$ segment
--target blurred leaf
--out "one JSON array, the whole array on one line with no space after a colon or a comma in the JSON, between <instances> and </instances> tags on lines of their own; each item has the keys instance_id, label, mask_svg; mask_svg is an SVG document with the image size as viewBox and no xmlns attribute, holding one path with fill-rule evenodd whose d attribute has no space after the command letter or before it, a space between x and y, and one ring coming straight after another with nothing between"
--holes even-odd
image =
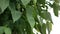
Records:
<instances>
[{"instance_id":1,"label":"blurred leaf","mask_svg":"<svg viewBox=\"0 0 60 34\"><path fill-rule=\"evenodd\" d=\"M58 16L58 9L59 9L57 4L54 2L53 4L53 8L55 16Z\"/></svg>"},{"instance_id":2,"label":"blurred leaf","mask_svg":"<svg viewBox=\"0 0 60 34\"><path fill-rule=\"evenodd\" d=\"M34 8L32 6L28 6L27 8L26 6L26 14L28 21L30 24L32 28L33 28L35 24L35 20L34 20L33 16L32 12L33 14Z\"/></svg>"},{"instance_id":3,"label":"blurred leaf","mask_svg":"<svg viewBox=\"0 0 60 34\"><path fill-rule=\"evenodd\" d=\"M12 18L14 22L18 20L21 16L21 12L16 10L15 7L15 6L12 2L9 7L10 11L11 9Z\"/></svg>"},{"instance_id":4,"label":"blurred leaf","mask_svg":"<svg viewBox=\"0 0 60 34\"><path fill-rule=\"evenodd\" d=\"M46 0L0 0L0 27L1 25L0 30L0 34L33 34L33 28L34 28L39 32L42 34L46 34L46 27L48 29L48 33L50 33L52 29L52 21L50 13L46 10L48 10L48 6L45 5L46 4ZM54 14L57 15L58 15L58 0L54 0L53 6L52 4L47 2L48 5L50 5L50 8L51 6L54 10ZM46 24L42 21L44 20L48 21ZM23 11L22 13L20 12ZM45 8L46 8L46 9L45 10ZM50 21L50 22L49 23L49 21ZM3 28L3 26L4 26L4 27ZM6 26L7 26L7 27L6 28ZM9 29L9 27L10 27L10 28Z\"/></svg>"},{"instance_id":5,"label":"blurred leaf","mask_svg":"<svg viewBox=\"0 0 60 34\"><path fill-rule=\"evenodd\" d=\"M3 32L4 28L5 27L0 26L0 34L3 34L4 30Z\"/></svg>"},{"instance_id":6,"label":"blurred leaf","mask_svg":"<svg viewBox=\"0 0 60 34\"><path fill-rule=\"evenodd\" d=\"M37 7L40 18L41 17L46 20L52 21L51 22L52 23L53 23L52 20L51 15L47 10L48 9L45 10L41 8L42 7L38 5Z\"/></svg>"},{"instance_id":7,"label":"blurred leaf","mask_svg":"<svg viewBox=\"0 0 60 34\"><path fill-rule=\"evenodd\" d=\"M42 34L46 34L46 25L47 24L43 23L42 28Z\"/></svg>"},{"instance_id":8,"label":"blurred leaf","mask_svg":"<svg viewBox=\"0 0 60 34\"><path fill-rule=\"evenodd\" d=\"M46 24L47 28L47 30L48 28L50 32L52 29L52 23L47 22Z\"/></svg>"},{"instance_id":9,"label":"blurred leaf","mask_svg":"<svg viewBox=\"0 0 60 34\"><path fill-rule=\"evenodd\" d=\"M24 6L25 4L25 6L31 1L29 0L21 0Z\"/></svg>"},{"instance_id":10,"label":"blurred leaf","mask_svg":"<svg viewBox=\"0 0 60 34\"><path fill-rule=\"evenodd\" d=\"M40 21L39 19L40 22L41 27L43 24L43 20L40 16Z\"/></svg>"},{"instance_id":11,"label":"blurred leaf","mask_svg":"<svg viewBox=\"0 0 60 34\"><path fill-rule=\"evenodd\" d=\"M12 17L14 22L18 20L20 18L21 14L20 12L13 10L11 11Z\"/></svg>"},{"instance_id":12,"label":"blurred leaf","mask_svg":"<svg viewBox=\"0 0 60 34\"><path fill-rule=\"evenodd\" d=\"M0 7L2 11L0 14L4 12L4 11L9 5L9 0L0 0Z\"/></svg>"},{"instance_id":13,"label":"blurred leaf","mask_svg":"<svg viewBox=\"0 0 60 34\"><path fill-rule=\"evenodd\" d=\"M40 14L41 17L52 22L52 19L50 13L46 11L42 11L44 12Z\"/></svg>"},{"instance_id":14,"label":"blurred leaf","mask_svg":"<svg viewBox=\"0 0 60 34\"><path fill-rule=\"evenodd\" d=\"M60 0L54 0L57 4L58 2L59 4Z\"/></svg>"},{"instance_id":15,"label":"blurred leaf","mask_svg":"<svg viewBox=\"0 0 60 34\"><path fill-rule=\"evenodd\" d=\"M38 32L42 33L41 29L42 31L41 27L42 28L40 24L38 23L37 25L36 22L34 27Z\"/></svg>"},{"instance_id":16,"label":"blurred leaf","mask_svg":"<svg viewBox=\"0 0 60 34\"><path fill-rule=\"evenodd\" d=\"M5 26L4 30L5 34L11 34L11 29L10 28L6 28Z\"/></svg>"},{"instance_id":17,"label":"blurred leaf","mask_svg":"<svg viewBox=\"0 0 60 34\"><path fill-rule=\"evenodd\" d=\"M48 22L46 24L48 32L48 34L50 34L50 33L52 30L52 23Z\"/></svg>"},{"instance_id":18,"label":"blurred leaf","mask_svg":"<svg viewBox=\"0 0 60 34\"><path fill-rule=\"evenodd\" d=\"M41 15L44 19L52 21L51 20L51 16L49 12L45 11L42 13L41 14Z\"/></svg>"},{"instance_id":19,"label":"blurred leaf","mask_svg":"<svg viewBox=\"0 0 60 34\"><path fill-rule=\"evenodd\" d=\"M37 0L33 0L33 3L36 4L37 2Z\"/></svg>"},{"instance_id":20,"label":"blurred leaf","mask_svg":"<svg viewBox=\"0 0 60 34\"><path fill-rule=\"evenodd\" d=\"M43 22L42 26L39 24L35 24L35 26L34 26L37 31L40 31L41 34L46 34L46 24L44 23Z\"/></svg>"}]
</instances>

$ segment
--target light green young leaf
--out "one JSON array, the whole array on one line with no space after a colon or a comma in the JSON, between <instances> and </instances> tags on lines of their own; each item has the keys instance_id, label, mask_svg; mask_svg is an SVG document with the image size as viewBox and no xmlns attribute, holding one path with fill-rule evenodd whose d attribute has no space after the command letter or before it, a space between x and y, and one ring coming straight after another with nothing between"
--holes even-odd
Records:
<instances>
[{"instance_id":1,"label":"light green young leaf","mask_svg":"<svg viewBox=\"0 0 60 34\"><path fill-rule=\"evenodd\" d=\"M0 14L4 12L4 11L9 5L9 0L0 0L0 7L2 11Z\"/></svg>"},{"instance_id":2,"label":"light green young leaf","mask_svg":"<svg viewBox=\"0 0 60 34\"><path fill-rule=\"evenodd\" d=\"M25 6L31 1L29 0L21 0L24 6L25 4Z\"/></svg>"},{"instance_id":3,"label":"light green young leaf","mask_svg":"<svg viewBox=\"0 0 60 34\"><path fill-rule=\"evenodd\" d=\"M26 8L26 14L28 21L33 29L34 26L35 24L35 21L33 17L33 14L32 14L34 10L34 8L30 6L29 6L27 7Z\"/></svg>"},{"instance_id":4,"label":"light green young leaf","mask_svg":"<svg viewBox=\"0 0 60 34\"><path fill-rule=\"evenodd\" d=\"M4 29L5 34L11 34L11 29L6 27Z\"/></svg>"}]
</instances>

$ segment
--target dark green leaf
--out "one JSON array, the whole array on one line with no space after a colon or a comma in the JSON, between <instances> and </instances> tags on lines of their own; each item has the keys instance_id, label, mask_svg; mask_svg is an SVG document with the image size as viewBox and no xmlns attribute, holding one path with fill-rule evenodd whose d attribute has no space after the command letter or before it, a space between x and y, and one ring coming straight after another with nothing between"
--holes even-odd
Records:
<instances>
[{"instance_id":1,"label":"dark green leaf","mask_svg":"<svg viewBox=\"0 0 60 34\"><path fill-rule=\"evenodd\" d=\"M47 24L43 23L42 28L42 34L46 34L46 25Z\"/></svg>"},{"instance_id":2,"label":"dark green leaf","mask_svg":"<svg viewBox=\"0 0 60 34\"><path fill-rule=\"evenodd\" d=\"M0 14L4 12L4 11L9 5L9 0L0 0L0 7L2 11Z\"/></svg>"},{"instance_id":3,"label":"dark green leaf","mask_svg":"<svg viewBox=\"0 0 60 34\"><path fill-rule=\"evenodd\" d=\"M33 29L35 22L35 21L33 17L33 13L34 9L32 6L28 6L26 9L26 14L28 21Z\"/></svg>"},{"instance_id":4,"label":"dark green leaf","mask_svg":"<svg viewBox=\"0 0 60 34\"><path fill-rule=\"evenodd\" d=\"M55 16L58 16L58 9L59 9L57 4L54 2L53 4L53 8Z\"/></svg>"}]
</instances>

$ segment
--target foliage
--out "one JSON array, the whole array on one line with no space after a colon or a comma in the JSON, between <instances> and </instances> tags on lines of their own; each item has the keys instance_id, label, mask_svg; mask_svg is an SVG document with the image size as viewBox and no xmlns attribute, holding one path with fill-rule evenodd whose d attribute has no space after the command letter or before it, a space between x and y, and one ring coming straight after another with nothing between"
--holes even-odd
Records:
<instances>
[{"instance_id":1,"label":"foliage","mask_svg":"<svg viewBox=\"0 0 60 34\"><path fill-rule=\"evenodd\" d=\"M52 30L52 26L53 22L52 21L51 16L47 9L48 9L48 5L47 7L48 4L52 9L53 7L54 13L57 17L58 15L59 5L59 1L58 0L54 0L54 3L52 4L49 2L45 0L0 0L0 34L35 34L33 32L33 28L34 28L42 34L46 34L46 28L48 30L48 34L50 34L51 30ZM45 24L43 21L44 19L46 22ZM44 8L45 8L45 9L44 10Z\"/></svg>"}]
</instances>

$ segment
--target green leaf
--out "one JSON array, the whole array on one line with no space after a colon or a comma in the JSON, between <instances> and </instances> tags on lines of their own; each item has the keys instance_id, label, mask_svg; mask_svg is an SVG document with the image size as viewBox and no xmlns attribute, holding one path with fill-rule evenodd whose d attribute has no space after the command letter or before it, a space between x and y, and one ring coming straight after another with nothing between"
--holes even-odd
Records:
<instances>
[{"instance_id":1,"label":"green leaf","mask_svg":"<svg viewBox=\"0 0 60 34\"><path fill-rule=\"evenodd\" d=\"M28 21L30 24L32 28L33 28L35 24L35 20L34 20L33 16L32 12L33 14L34 8L32 6L28 6L27 8L26 6L26 14Z\"/></svg>"},{"instance_id":2,"label":"green leaf","mask_svg":"<svg viewBox=\"0 0 60 34\"><path fill-rule=\"evenodd\" d=\"M12 3L9 7L10 11L11 9L12 18L14 22L18 20L21 16L21 12L16 10L15 7L16 6Z\"/></svg>"},{"instance_id":3,"label":"green leaf","mask_svg":"<svg viewBox=\"0 0 60 34\"><path fill-rule=\"evenodd\" d=\"M52 23L47 22L46 25L48 30L51 31L52 29Z\"/></svg>"},{"instance_id":4,"label":"green leaf","mask_svg":"<svg viewBox=\"0 0 60 34\"><path fill-rule=\"evenodd\" d=\"M2 11L0 14L4 12L4 11L9 5L9 0L0 0L0 7Z\"/></svg>"},{"instance_id":5,"label":"green leaf","mask_svg":"<svg viewBox=\"0 0 60 34\"><path fill-rule=\"evenodd\" d=\"M13 10L11 11L12 17L14 22L18 20L21 16L21 13L15 10Z\"/></svg>"},{"instance_id":6,"label":"green leaf","mask_svg":"<svg viewBox=\"0 0 60 34\"><path fill-rule=\"evenodd\" d=\"M50 34L50 33L52 29L52 23L51 23L47 21L46 26L47 26L48 34Z\"/></svg>"},{"instance_id":7,"label":"green leaf","mask_svg":"<svg viewBox=\"0 0 60 34\"><path fill-rule=\"evenodd\" d=\"M43 10L39 5L37 7L39 15L43 18L43 19L48 20L52 22L51 16L49 12L47 10Z\"/></svg>"},{"instance_id":8,"label":"green leaf","mask_svg":"<svg viewBox=\"0 0 60 34\"><path fill-rule=\"evenodd\" d=\"M25 4L25 6L31 1L29 0L21 0L24 6Z\"/></svg>"},{"instance_id":9,"label":"green leaf","mask_svg":"<svg viewBox=\"0 0 60 34\"><path fill-rule=\"evenodd\" d=\"M58 16L58 9L59 9L58 5L54 2L53 4L53 8L55 16Z\"/></svg>"},{"instance_id":10,"label":"green leaf","mask_svg":"<svg viewBox=\"0 0 60 34\"><path fill-rule=\"evenodd\" d=\"M52 19L50 13L46 11L43 11L40 15L41 17L52 22L53 24Z\"/></svg>"},{"instance_id":11,"label":"green leaf","mask_svg":"<svg viewBox=\"0 0 60 34\"><path fill-rule=\"evenodd\" d=\"M11 29L6 27L4 29L5 34L11 34Z\"/></svg>"},{"instance_id":12,"label":"green leaf","mask_svg":"<svg viewBox=\"0 0 60 34\"><path fill-rule=\"evenodd\" d=\"M42 28L42 34L46 34L46 25L47 24L43 23Z\"/></svg>"},{"instance_id":13,"label":"green leaf","mask_svg":"<svg viewBox=\"0 0 60 34\"><path fill-rule=\"evenodd\" d=\"M42 26L39 24L35 24L35 28L38 32L39 30L41 34L46 34L46 24L44 23L43 22Z\"/></svg>"},{"instance_id":14,"label":"green leaf","mask_svg":"<svg viewBox=\"0 0 60 34\"><path fill-rule=\"evenodd\" d=\"M4 28L5 27L0 26L0 34L3 34L4 30L3 32Z\"/></svg>"}]
</instances>

